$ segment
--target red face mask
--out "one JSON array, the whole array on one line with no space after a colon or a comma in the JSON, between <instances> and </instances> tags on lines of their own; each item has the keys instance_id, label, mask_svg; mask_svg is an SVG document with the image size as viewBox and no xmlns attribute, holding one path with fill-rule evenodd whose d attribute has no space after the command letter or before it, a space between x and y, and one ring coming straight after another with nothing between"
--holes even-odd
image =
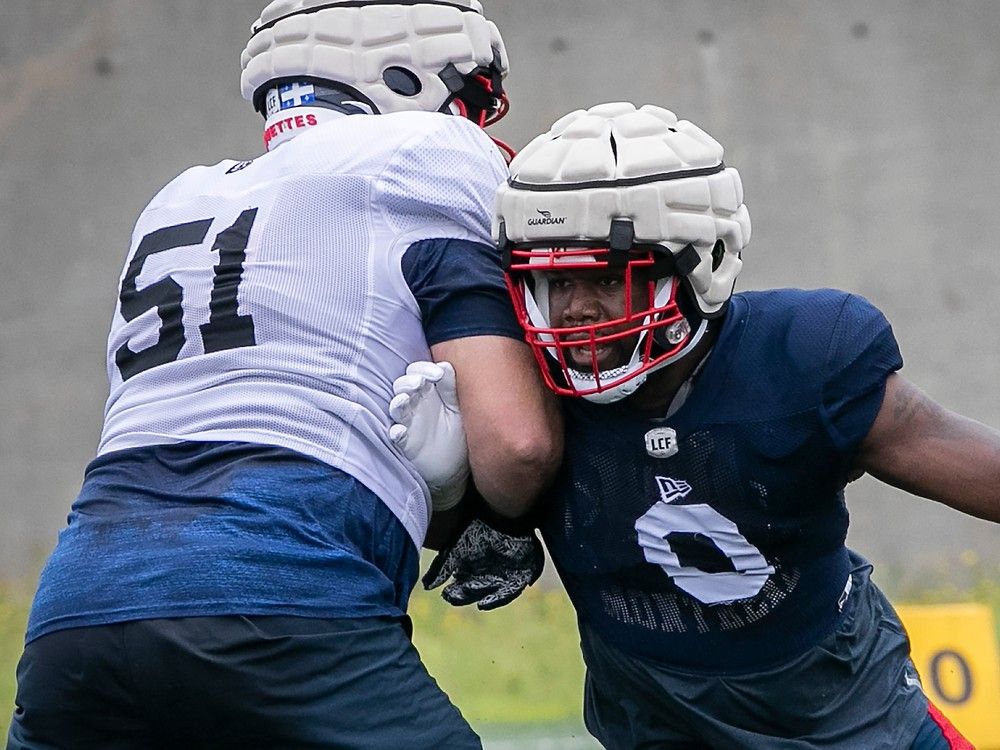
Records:
<instances>
[{"instance_id":1,"label":"red face mask","mask_svg":"<svg viewBox=\"0 0 1000 750\"><path fill-rule=\"evenodd\" d=\"M505 269L508 288L519 320L549 388L560 395L585 397L598 402L608 402L627 396L643 383L648 373L681 355L692 340L692 330L678 304L679 283L673 274L673 255L665 246L639 244L626 251L613 251L606 247L547 247L511 246Z\"/></svg>"}]
</instances>

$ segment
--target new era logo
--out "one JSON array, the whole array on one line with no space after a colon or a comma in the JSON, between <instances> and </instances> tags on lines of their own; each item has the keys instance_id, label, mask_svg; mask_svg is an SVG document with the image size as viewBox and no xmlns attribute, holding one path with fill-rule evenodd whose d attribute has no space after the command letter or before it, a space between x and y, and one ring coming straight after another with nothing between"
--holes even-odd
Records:
<instances>
[{"instance_id":1,"label":"new era logo","mask_svg":"<svg viewBox=\"0 0 1000 750\"><path fill-rule=\"evenodd\" d=\"M692 488L687 482L668 477L656 476L656 479L660 493L661 502L670 503L686 496L691 492Z\"/></svg>"}]
</instances>

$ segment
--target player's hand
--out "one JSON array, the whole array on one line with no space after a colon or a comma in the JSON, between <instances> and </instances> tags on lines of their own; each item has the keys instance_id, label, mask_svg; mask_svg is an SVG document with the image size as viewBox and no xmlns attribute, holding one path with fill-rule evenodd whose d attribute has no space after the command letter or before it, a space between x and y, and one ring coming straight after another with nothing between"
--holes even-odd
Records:
<instances>
[{"instance_id":1,"label":"player's hand","mask_svg":"<svg viewBox=\"0 0 1000 750\"><path fill-rule=\"evenodd\" d=\"M434 511L446 510L456 505L464 494L469 474L468 450L458 402L454 368L447 362L418 361L410 364L405 374L396 379L393 384L394 396L389 404L389 413L394 422L389 431L389 438L413 464L428 486Z\"/></svg>"},{"instance_id":2,"label":"player's hand","mask_svg":"<svg viewBox=\"0 0 1000 750\"><path fill-rule=\"evenodd\" d=\"M422 580L425 589L432 590L453 579L442 591L442 597L453 606L463 606L475 603L480 610L486 611L506 605L515 599L539 578L544 566L544 551L534 529L526 529L522 532L504 533L494 528L481 519L474 518L453 544L438 553Z\"/></svg>"}]
</instances>

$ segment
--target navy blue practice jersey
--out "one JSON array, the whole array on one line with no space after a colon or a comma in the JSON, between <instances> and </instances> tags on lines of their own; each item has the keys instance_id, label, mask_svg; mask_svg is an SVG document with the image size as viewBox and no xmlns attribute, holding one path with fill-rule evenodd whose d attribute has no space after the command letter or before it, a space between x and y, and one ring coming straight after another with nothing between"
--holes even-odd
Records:
<instances>
[{"instance_id":1,"label":"navy blue practice jersey","mask_svg":"<svg viewBox=\"0 0 1000 750\"><path fill-rule=\"evenodd\" d=\"M836 626L849 584L849 564L845 541L849 519L843 493L857 450L881 407L886 377L903 365L896 342L885 316L862 298L839 291L776 290L735 295L713 348L685 404L668 418L639 417L626 401L599 406L580 399L565 399L566 458L540 524L547 546L581 620L611 644L628 653L695 670L726 671L758 668L806 650Z\"/></svg>"}]
</instances>

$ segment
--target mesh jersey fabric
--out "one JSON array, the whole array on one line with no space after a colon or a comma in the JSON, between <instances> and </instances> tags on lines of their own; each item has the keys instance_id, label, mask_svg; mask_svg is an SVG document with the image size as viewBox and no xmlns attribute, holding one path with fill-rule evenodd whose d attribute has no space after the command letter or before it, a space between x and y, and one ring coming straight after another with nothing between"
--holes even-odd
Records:
<instances>
[{"instance_id":1,"label":"mesh jersey fabric","mask_svg":"<svg viewBox=\"0 0 1000 750\"><path fill-rule=\"evenodd\" d=\"M630 409L627 401L601 407L579 399L564 399L566 455L540 524L546 544L581 620L609 643L627 653L690 669L731 671L757 668L807 649L835 627L850 565L845 544L848 519L843 493L857 447L869 429L881 404L886 377L903 365L890 326L881 313L862 298L833 290L776 290L735 295L716 342L686 402L671 417L647 419ZM656 456L647 449L648 438L672 430L677 450L672 455Z\"/></svg>"},{"instance_id":2,"label":"mesh jersey fabric","mask_svg":"<svg viewBox=\"0 0 1000 750\"><path fill-rule=\"evenodd\" d=\"M410 361L430 358L419 307L401 271L401 257L415 244L433 237L490 245L490 210L495 189L507 174L502 158L482 130L464 119L435 113L408 112L379 116L345 116L319 126L249 163L225 162L189 169L164 188L139 217L122 277L122 304L115 313L108 344L109 395L99 453L181 441L237 441L285 447L337 467L358 479L388 504L419 546L428 522L428 502L423 481L386 438L391 384ZM252 326L252 339L235 337L224 328L221 343L208 337L224 322L234 328Z\"/></svg>"},{"instance_id":3,"label":"mesh jersey fabric","mask_svg":"<svg viewBox=\"0 0 1000 750\"><path fill-rule=\"evenodd\" d=\"M506 173L503 160L481 129L459 118L424 112L345 117L325 123L251 162L228 161L188 170L160 191L139 218L121 280L122 290L108 342L109 396L100 448L40 581L28 628L29 639L63 628L144 618L232 614L267 614L312 617L400 616L416 578L418 548L426 530L429 502L420 476L388 440L390 385L410 361L429 358L428 342L480 335L522 336L510 307L488 225L493 192Z\"/></svg>"}]
</instances>

